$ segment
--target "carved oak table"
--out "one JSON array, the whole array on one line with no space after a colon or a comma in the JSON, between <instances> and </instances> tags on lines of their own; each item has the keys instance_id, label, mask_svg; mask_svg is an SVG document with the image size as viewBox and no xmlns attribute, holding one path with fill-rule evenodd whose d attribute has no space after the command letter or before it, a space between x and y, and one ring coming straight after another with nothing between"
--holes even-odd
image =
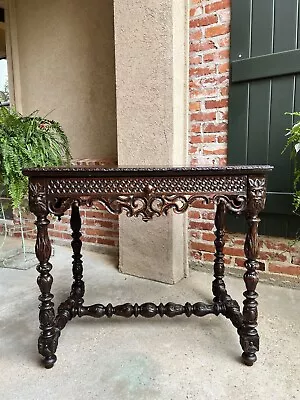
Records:
<instances>
[{"instance_id":1,"label":"carved oak table","mask_svg":"<svg viewBox=\"0 0 300 400\"><path fill-rule=\"evenodd\" d=\"M39 297L40 303L39 319L41 332L38 342L39 353L44 357L43 361L45 368L51 368L57 360L55 353L61 331L73 317L91 316L97 318L104 316L110 317L114 315L126 317L139 316L150 318L158 315L172 317L183 314L189 317L193 315L200 317L208 314L223 315L231 320L239 335L243 351L242 358L245 364L252 365L256 360L256 353L259 349L259 336L257 330L257 291L258 275L257 270L259 213L263 210L266 197L266 174L273 169L269 166L230 166L226 167L169 168L56 168L24 169L24 174L29 177L29 196L30 210L35 214L37 230L36 253L39 263L37 267L39 274L37 281L41 293ZM83 298L84 292L81 232L81 221L79 209L81 205L90 206L96 200L106 207L109 212L119 215L124 211L128 217L135 216L147 221L156 216L166 215L170 211L183 214L195 200L216 205L215 226L215 244L214 279L212 285L213 299L212 304L197 303L193 304L187 302L183 305L170 302L166 304L145 303L141 305L127 303L115 306L98 304L85 307ZM52 290L53 278L51 274L52 265L49 261L51 254L51 244L48 234L48 213L60 217L70 208L72 209L70 223L72 231L73 267L73 282L70 295L58 308L55 314ZM247 221L248 229L245 240L245 269L244 280L246 288L244 294L243 310L241 313L239 305L226 291L224 280L224 254L225 212L244 213Z\"/></svg>"}]
</instances>

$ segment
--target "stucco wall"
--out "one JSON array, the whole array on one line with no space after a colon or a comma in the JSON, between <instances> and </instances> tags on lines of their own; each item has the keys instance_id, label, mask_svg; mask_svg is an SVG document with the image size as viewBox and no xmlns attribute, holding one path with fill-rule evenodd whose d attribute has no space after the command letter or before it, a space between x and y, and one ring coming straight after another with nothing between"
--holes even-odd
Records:
<instances>
[{"instance_id":1,"label":"stucco wall","mask_svg":"<svg viewBox=\"0 0 300 400\"><path fill-rule=\"evenodd\" d=\"M4 58L6 54L5 36L5 24L0 22L0 58Z\"/></svg>"},{"instance_id":2,"label":"stucco wall","mask_svg":"<svg viewBox=\"0 0 300 400\"><path fill-rule=\"evenodd\" d=\"M15 5L15 24L11 23L11 29L16 30L17 40L12 45L17 47L19 62L19 84L15 81L16 102L25 114L38 109L43 116L49 113L49 117L60 121L71 142L72 153L74 158L116 159L116 122L115 99L114 36L113 21L113 0L100 1L96 0L83 1L75 0L12 0Z\"/></svg>"}]
</instances>

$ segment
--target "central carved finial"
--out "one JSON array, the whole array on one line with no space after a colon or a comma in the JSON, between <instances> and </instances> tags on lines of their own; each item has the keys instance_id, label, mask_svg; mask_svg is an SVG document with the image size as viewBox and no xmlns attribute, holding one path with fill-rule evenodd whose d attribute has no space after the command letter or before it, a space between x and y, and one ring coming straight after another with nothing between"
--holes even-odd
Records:
<instances>
[{"instance_id":1,"label":"central carved finial","mask_svg":"<svg viewBox=\"0 0 300 400\"><path fill-rule=\"evenodd\" d=\"M144 193L149 195L150 194L154 192L154 187L151 185L149 184L145 187L144 192Z\"/></svg>"}]
</instances>

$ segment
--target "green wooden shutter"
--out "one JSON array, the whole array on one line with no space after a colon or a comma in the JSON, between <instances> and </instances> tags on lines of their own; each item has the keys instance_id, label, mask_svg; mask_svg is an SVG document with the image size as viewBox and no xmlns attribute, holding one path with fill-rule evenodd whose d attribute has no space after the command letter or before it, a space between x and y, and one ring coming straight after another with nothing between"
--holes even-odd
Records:
<instances>
[{"instance_id":1,"label":"green wooden shutter","mask_svg":"<svg viewBox=\"0 0 300 400\"><path fill-rule=\"evenodd\" d=\"M284 115L288 111L300 111L300 35L299 22L300 0L232 0L231 45L231 77L229 102L228 164L273 164L275 168L269 177L267 202L260 229L262 234L287 237L293 237L300 228L300 218L293 214L292 200L293 184L293 166L288 152L281 154L286 142L286 129L292 125L292 117ZM238 226L231 221L229 226L229 230L238 230Z\"/></svg>"}]
</instances>

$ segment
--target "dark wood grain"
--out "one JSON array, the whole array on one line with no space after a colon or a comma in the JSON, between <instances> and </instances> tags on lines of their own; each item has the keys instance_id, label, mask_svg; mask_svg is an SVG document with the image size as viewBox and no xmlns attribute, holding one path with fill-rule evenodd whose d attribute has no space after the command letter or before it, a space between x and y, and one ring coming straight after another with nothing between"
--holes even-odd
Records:
<instances>
[{"instance_id":1,"label":"dark wood grain","mask_svg":"<svg viewBox=\"0 0 300 400\"><path fill-rule=\"evenodd\" d=\"M230 166L226 167L172 168L48 168L24 170L25 175L29 176L29 199L30 209L36 216L37 233L36 252L39 263L37 268L39 273L38 282L41 293L40 298L40 325L39 352L44 358L45 368L51 368L57 359L55 354L60 333L71 319L77 317L90 316L96 318L118 316L127 318L141 316L148 318L159 316L175 317L181 315L201 317L210 314L223 315L230 320L240 336L240 342L243 349L243 362L250 366L256 361L256 353L259 349L259 338L257 328L257 296L256 288L258 281L257 265L258 249L258 233L259 213L264 209L266 193L266 174L273 168L269 166ZM183 305L171 302L157 304L150 302L140 304L126 303L114 306L110 303L106 306L100 303L85 307L83 298L85 290L83 275L80 205L90 206L100 204L113 214L120 215L123 211L128 216L140 217L145 221L171 213L184 213L195 201L216 205L215 227L215 249L213 292L214 298L212 304L198 302L194 304L187 302ZM51 245L48 233L48 213L61 217L71 207L72 213L70 222L72 231L73 267L73 283L69 297L59 305L56 316L54 310L53 295L51 291L53 280L51 273L52 266L49 261L51 253ZM230 297L225 287L224 276L225 215L228 210L234 213L245 213L248 229L245 241L246 271L244 277L246 287L244 305L242 314L238 302Z\"/></svg>"}]
</instances>

